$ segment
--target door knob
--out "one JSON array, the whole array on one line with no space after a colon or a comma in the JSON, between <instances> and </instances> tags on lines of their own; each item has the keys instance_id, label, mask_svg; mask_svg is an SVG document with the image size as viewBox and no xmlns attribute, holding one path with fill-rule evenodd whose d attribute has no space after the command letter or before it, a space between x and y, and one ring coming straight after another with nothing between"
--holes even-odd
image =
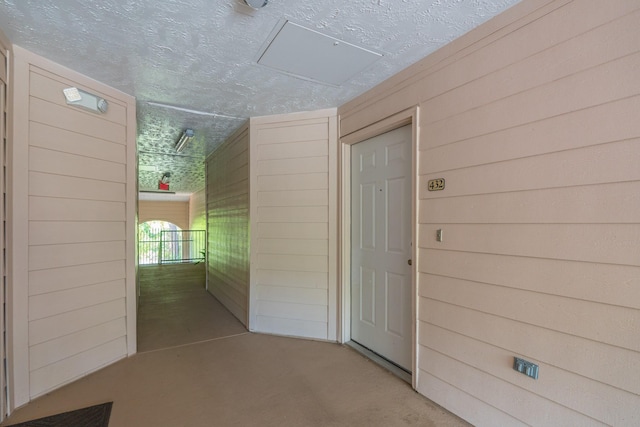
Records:
<instances>
[{"instance_id":1,"label":"door knob","mask_svg":"<svg viewBox=\"0 0 640 427\"><path fill-rule=\"evenodd\" d=\"M408 265L410 265L411 267L412 263L412 259L409 259L408 261Z\"/></svg>"}]
</instances>

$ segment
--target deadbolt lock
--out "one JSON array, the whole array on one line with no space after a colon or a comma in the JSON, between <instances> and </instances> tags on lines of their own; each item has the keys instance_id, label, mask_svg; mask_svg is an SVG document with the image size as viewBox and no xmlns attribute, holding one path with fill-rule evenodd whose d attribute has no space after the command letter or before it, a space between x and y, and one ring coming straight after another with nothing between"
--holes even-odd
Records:
<instances>
[{"instance_id":1,"label":"deadbolt lock","mask_svg":"<svg viewBox=\"0 0 640 427\"><path fill-rule=\"evenodd\" d=\"M408 261L408 265L411 266L412 264L412 259L409 259Z\"/></svg>"}]
</instances>

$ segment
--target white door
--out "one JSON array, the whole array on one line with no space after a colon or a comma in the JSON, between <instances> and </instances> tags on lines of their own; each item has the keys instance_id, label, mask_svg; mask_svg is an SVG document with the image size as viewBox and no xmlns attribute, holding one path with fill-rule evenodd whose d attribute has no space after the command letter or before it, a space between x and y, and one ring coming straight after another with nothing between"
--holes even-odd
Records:
<instances>
[{"instance_id":1,"label":"white door","mask_svg":"<svg viewBox=\"0 0 640 427\"><path fill-rule=\"evenodd\" d=\"M351 151L351 339L409 371L411 367L412 336L411 313L411 151L412 131L409 125L353 145Z\"/></svg>"}]
</instances>

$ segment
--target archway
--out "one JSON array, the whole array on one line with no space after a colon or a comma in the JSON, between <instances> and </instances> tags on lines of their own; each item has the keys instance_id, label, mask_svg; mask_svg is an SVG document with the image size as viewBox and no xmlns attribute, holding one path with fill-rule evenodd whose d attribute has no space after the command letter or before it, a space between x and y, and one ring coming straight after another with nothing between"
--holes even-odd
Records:
<instances>
[{"instance_id":1,"label":"archway","mask_svg":"<svg viewBox=\"0 0 640 427\"><path fill-rule=\"evenodd\" d=\"M183 231L177 225L167 221L151 220L139 224L138 229L138 259L139 265L145 265L160 264L164 262L175 262L176 258L182 260L183 256L183 249L181 239L170 238L166 238L167 233L173 233Z\"/></svg>"}]
</instances>

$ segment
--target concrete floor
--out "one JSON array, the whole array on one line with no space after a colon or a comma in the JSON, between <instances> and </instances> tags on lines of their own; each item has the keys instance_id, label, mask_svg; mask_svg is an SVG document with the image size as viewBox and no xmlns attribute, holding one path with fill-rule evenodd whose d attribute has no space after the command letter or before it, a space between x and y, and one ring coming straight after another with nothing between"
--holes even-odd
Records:
<instances>
[{"instance_id":1,"label":"concrete floor","mask_svg":"<svg viewBox=\"0 0 640 427\"><path fill-rule=\"evenodd\" d=\"M192 264L181 264L140 267L140 295L138 311L138 352L142 352L218 338L247 332L246 328L234 317L213 297L205 291L205 272L204 263L196 265Z\"/></svg>"},{"instance_id":2,"label":"concrete floor","mask_svg":"<svg viewBox=\"0 0 640 427\"><path fill-rule=\"evenodd\" d=\"M184 292L175 289L166 291L174 296L157 296L160 301L140 308L140 344L146 351L112 365L36 400L13 414L5 425L114 400L109 427L182 426L433 426L465 426L469 425L413 391L409 385L346 346L337 344L249 333L223 308L201 288L200 297L195 298L196 290L183 285ZM216 314L206 313L204 319L189 315L189 323L183 318L184 313L197 310L174 307L170 304L202 303L194 301L199 298L211 302ZM152 318L166 330L194 332L190 338L181 332L174 335L174 342L158 331L146 332ZM200 323L207 323L213 319L217 329L205 342ZM185 283L178 278L174 277L174 282ZM181 326L171 325L171 319Z\"/></svg>"}]
</instances>

